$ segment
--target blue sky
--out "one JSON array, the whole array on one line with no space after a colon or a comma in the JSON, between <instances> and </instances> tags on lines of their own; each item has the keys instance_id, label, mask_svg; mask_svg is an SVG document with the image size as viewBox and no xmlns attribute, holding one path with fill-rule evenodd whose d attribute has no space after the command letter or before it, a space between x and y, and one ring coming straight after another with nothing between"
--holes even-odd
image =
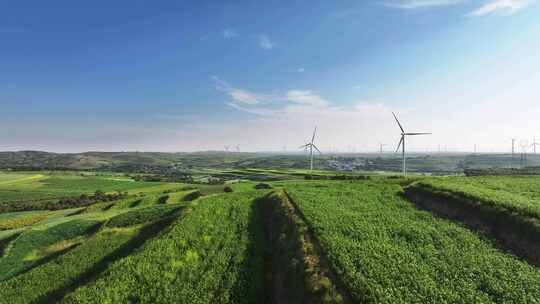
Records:
<instances>
[{"instance_id":1,"label":"blue sky","mask_svg":"<svg viewBox=\"0 0 540 304\"><path fill-rule=\"evenodd\" d=\"M73 2L13 1L0 3L0 132L0 150L34 149L64 152L96 150L183 151L223 149L224 145L238 145L245 151L293 149L303 143L315 125L319 127L318 143L323 150L358 151L376 150L379 142L395 145L399 135L390 112L395 110L409 131L433 131L433 136L415 138L408 143L411 150L435 150L440 144L452 150L471 150L475 142L481 151L508 151L511 137L531 142L534 136L540 137L540 7L535 0L417 0L323 1L113 1Z\"/></svg>"}]
</instances>

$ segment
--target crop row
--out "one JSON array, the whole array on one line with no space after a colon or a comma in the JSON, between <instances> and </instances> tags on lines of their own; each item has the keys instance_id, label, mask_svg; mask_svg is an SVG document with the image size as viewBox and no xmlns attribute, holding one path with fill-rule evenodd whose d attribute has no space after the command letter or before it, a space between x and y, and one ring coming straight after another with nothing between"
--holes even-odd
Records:
<instances>
[{"instance_id":1,"label":"crop row","mask_svg":"<svg viewBox=\"0 0 540 304\"><path fill-rule=\"evenodd\" d=\"M88 233L97 228L101 223L96 221L75 220L66 223L60 224L44 230L28 230L19 235L16 239L12 240L4 251L4 256L0 258L0 281L4 280L11 277L36 265L39 261L39 250L63 240L69 240Z\"/></svg>"},{"instance_id":2,"label":"crop row","mask_svg":"<svg viewBox=\"0 0 540 304\"><path fill-rule=\"evenodd\" d=\"M20 228L32 225L42 220L50 214L46 211L42 212L38 211L39 212L24 212L9 214L5 214L11 216L0 219L0 230L7 230Z\"/></svg>"},{"instance_id":3,"label":"crop row","mask_svg":"<svg viewBox=\"0 0 540 304\"><path fill-rule=\"evenodd\" d=\"M505 210L509 213L514 213L527 218L532 218L540 221L540 189L538 186L540 183L540 178L534 177L471 177L467 178L434 178L422 180L413 185L419 187L433 191L444 191L469 199L480 202L488 206L500 209Z\"/></svg>"},{"instance_id":4,"label":"crop row","mask_svg":"<svg viewBox=\"0 0 540 304\"><path fill-rule=\"evenodd\" d=\"M92 269L99 262L105 257L117 250L132 238L136 231L134 230L119 230L118 229L98 233L81 245L54 260L54 262L46 263L10 279L0 283L0 299L9 299L9 303L16 304L41 302L42 303L50 303L55 292L60 293L64 288L68 288L76 283L84 275Z\"/></svg>"},{"instance_id":5,"label":"crop row","mask_svg":"<svg viewBox=\"0 0 540 304\"><path fill-rule=\"evenodd\" d=\"M126 227L145 223L159 220L173 216L177 215L179 211L183 209L183 206L177 204L175 205L158 205L147 207L134 209L127 212L122 213L111 218L106 224L107 227Z\"/></svg>"},{"instance_id":6,"label":"crop row","mask_svg":"<svg viewBox=\"0 0 540 304\"><path fill-rule=\"evenodd\" d=\"M322 183L291 183L287 185L287 191L320 241L329 261L357 302L365 303L540 303L540 270L506 253L501 252L490 243L468 230L450 221L439 219L427 212L418 210L399 195L401 190L399 186L381 182L326 182Z\"/></svg>"},{"instance_id":7,"label":"crop row","mask_svg":"<svg viewBox=\"0 0 540 304\"><path fill-rule=\"evenodd\" d=\"M257 194L229 194L206 198L200 201L172 225L170 231L146 243L141 250L114 263L92 283L75 290L63 300L67 303L140 303L256 303L263 290L263 228L258 209L253 206Z\"/></svg>"}]
</instances>

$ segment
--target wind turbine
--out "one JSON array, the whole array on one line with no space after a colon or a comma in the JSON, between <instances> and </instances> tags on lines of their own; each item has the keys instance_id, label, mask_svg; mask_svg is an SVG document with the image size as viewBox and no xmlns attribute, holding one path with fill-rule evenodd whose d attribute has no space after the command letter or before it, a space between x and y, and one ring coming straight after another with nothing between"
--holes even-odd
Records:
<instances>
[{"instance_id":1,"label":"wind turbine","mask_svg":"<svg viewBox=\"0 0 540 304\"><path fill-rule=\"evenodd\" d=\"M406 176L406 167L405 146L405 140L406 136L427 135L432 134L430 133L406 133L405 131L394 112L392 112L393 115L401 131L401 138L397 147L396 152L398 152L400 147L402 147L402 165L403 175Z\"/></svg>"},{"instance_id":2,"label":"wind turbine","mask_svg":"<svg viewBox=\"0 0 540 304\"><path fill-rule=\"evenodd\" d=\"M385 145L386 147L386 144L380 143L379 144L379 153L382 154L383 153L383 149Z\"/></svg>"},{"instance_id":3,"label":"wind turbine","mask_svg":"<svg viewBox=\"0 0 540 304\"><path fill-rule=\"evenodd\" d=\"M536 138L534 136L533 138L533 142L531 146L533 147L534 154L538 154L537 153L536 147L539 146L540 146L540 143L536 142Z\"/></svg>"},{"instance_id":4,"label":"wind turbine","mask_svg":"<svg viewBox=\"0 0 540 304\"><path fill-rule=\"evenodd\" d=\"M315 144L314 143L315 138L317 129L317 127L315 127L311 141L312 142L307 143L304 145L299 147L300 149L304 149L306 152L309 148L310 158L310 169L312 172L313 168L313 149L314 149L320 154L322 154Z\"/></svg>"}]
</instances>

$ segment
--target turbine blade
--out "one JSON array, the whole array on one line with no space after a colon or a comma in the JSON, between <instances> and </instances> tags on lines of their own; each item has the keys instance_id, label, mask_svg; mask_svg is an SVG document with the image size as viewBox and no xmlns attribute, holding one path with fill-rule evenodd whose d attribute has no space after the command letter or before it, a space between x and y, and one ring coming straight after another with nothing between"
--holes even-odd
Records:
<instances>
[{"instance_id":1,"label":"turbine blade","mask_svg":"<svg viewBox=\"0 0 540 304\"><path fill-rule=\"evenodd\" d=\"M311 143L313 143L316 135L317 128L315 125L315 127L312 138Z\"/></svg>"},{"instance_id":2,"label":"turbine blade","mask_svg":"<svg viewBox=\"0 0 540 304\"><path fill-rule=\"evenodd\" d=\"M398 152L400 147L401 147L402 143L403 143L404 137L402 136L397 147L396 152Z\"/></svg>"},{"instance_id":3,"label":"turbine blade","mask_svg":"<svg viewBox=\"0 0 540 304\"><path fill-rule=\"evenodd\" d=\"M300 146L299 149L306 148L308 147L308 144L307 144Z\"/></svg>"},{"instance_id":4,"label":"turbine blade","mask_svg":"<svg viewBox=\"0 0 540 304\"><path fill-rule=\"evenodd\" d=\"M411 136L418 135L430 135L433 133L406 133L403 135L413 135Z\"/></svg>"},{"instance_id":5,"label":"turbine blade","mask_svg":"<svg viewBox=\"0 0 540 304\"><path fill-rule=\"evenodd\" d=\"M397 117L393 111L392 113L396 121L402 132L403 133L405 132Z\"/></svg>"},{"instance_id":6,"label":"turbine blade","mask_svg":"<svg viewBox=\"0 0 540 304\"><path fill-rule=\"evenodd\" d=\"M318 146L313 145L313 147L318 153L322 155L322 152L316 147Z\"/></svg>"}]
</instances>

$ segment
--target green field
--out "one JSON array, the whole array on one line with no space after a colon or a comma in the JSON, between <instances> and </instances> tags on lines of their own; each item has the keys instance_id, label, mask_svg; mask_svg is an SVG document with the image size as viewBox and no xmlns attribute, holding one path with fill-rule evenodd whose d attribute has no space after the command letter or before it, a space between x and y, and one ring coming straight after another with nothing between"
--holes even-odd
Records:
<instances>
[{"instance_id":1,"label":"green field","mask_svg":"<svg viewBox=\"0 0 540 304\"><path fill-rule=\"evenodd\" d=\"M333 265L359 303L409 303L413 302L490 303L534 303L540 299L540 270L498 250L490 243L456 224L435 218L429 213L417 210L399 196L400 187L373 181L361 184L327 183L294 184L286 186L293 201L297 204L325 248Z\"/></svg>"},{"instance_id":2,"label":"green field","mask_svg":"<svg viewBox=\"0 0 540 304\"><path fill-rule=\"evenodd\" d=\"M98 190L108 192L127 191L131 193L144 192L158 192L178 186L164 183L159 184L144 182L136 182L128 178L123 178L113 174L97 174L66 172L52 172L20 173L2 172L0 175L0 202L44 200L56 199L77 196L84 194L91 194Z\"/></svg>"},{"instance_id":3,"label":"green field","mask_svg":"<svg viewBox=\"0 0 540 304\"><path fill-rule=\"evenodd\" d=\"M517 217L536 219L540 204L540 179L532 177L459 177L402 179L394 176L324 171L313 172L314 181L305 180L306 171L294 169L213 169L212 174L243 175L242 179L231 179L225 184L202 184L138 182L123 174L86 172L39 172L19 173L7 172L0 174L0 193L17 192L18 199L10 201L1 197L11 204L24 204L31 200L52 200L103 191L111 193L119 191L128 192L117 199L90 202L72 208L10 212L0 213L0 303L381 303L540 303L540 268L517 255L493 238L452 218L444 219L435 213L420 209L402 194L416 188L470 199ZM499 229L511 229L501 224Z\"/></svg>"}]
</instances>

